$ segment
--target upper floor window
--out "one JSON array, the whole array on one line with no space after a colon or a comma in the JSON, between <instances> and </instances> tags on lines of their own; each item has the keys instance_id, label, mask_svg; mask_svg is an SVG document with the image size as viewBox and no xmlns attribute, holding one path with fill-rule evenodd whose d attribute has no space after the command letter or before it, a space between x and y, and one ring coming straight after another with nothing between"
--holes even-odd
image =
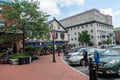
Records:
<instances>
[{"instance_id":1,"label":"upper floor window","mask_svg":"<svg viewBox=\"0 0 120 80\"><path fill-rule=\"evenodd\" d=\"M74 39L77 40L77 38Z\"/></svg>"},{"instance_id":2,"label":"upper floor window","mask_svg":"<svg viewBox=\"0 0 120 80\"><path fill-rule=\"evenodd\" d=\"M74 34L76 35L76 31Z\"/></svg>"},{"instance_id":3,"label":"upper floor window","mask_svg":"<svg viewBox=\"0 0 120 80\"><path fill-rule=\"evenodd\" d=\"M60 25L58 25L58 29L60 29Z\"/></svg>"},{"instance_id":4,"label":"upper floor window","mask_svg":"<svg viewBox=\"0 0 120 80\"><path fill-rule=\"evenodd\" d=\"M91 34L93 31L94 30L91 30Z\"/></svg>"}]
</instances>

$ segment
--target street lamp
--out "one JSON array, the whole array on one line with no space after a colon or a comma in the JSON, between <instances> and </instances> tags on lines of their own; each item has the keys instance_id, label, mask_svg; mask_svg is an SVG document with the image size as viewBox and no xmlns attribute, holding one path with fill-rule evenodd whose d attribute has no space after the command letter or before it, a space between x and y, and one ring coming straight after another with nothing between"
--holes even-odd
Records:
<instances>
[{"instance_id":1,"label":"street lamp","mask_svg":"<svg viewBox=\"0 0 120 80\"><path fill-rule=\"evenodd\" d=\"M55 58L55 54L54 43L54 39L56 35L56 33L53 29L52 33L53 45L53 63L57 62L56 61Z\"/></svg>"}]
</instances>

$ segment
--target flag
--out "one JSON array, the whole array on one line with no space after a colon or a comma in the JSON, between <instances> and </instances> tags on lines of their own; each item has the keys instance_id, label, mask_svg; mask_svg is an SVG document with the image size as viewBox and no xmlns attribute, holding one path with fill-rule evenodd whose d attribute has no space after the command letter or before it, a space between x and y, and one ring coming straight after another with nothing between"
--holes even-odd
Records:
<instances>
[{"instance_id":1,"label":"flag","mask_svg":"<svg viewBox=\"0 0 120 80\"><path fill-rule=\"evenodd\" d=\"M53 38L56 39L56 31L53 31L52 34Z\"/></svg>"}]
</instances>

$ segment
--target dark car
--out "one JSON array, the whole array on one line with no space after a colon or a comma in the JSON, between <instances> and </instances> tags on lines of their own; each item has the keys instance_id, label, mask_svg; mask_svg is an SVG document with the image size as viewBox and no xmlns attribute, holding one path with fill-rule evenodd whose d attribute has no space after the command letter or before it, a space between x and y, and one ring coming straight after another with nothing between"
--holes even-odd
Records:
<instances>
[{"instance_id":1,"label":"dark car","mask_svg":"<svg viewBox=\"0 0 120 80\"><path fill-rule=\"evenodd\" d=\"M99 68L97 72L103 74L116 74L120 76L120 47L114 47L106 49L101 55L100 58Z\"/></svg>"}]
</instances>

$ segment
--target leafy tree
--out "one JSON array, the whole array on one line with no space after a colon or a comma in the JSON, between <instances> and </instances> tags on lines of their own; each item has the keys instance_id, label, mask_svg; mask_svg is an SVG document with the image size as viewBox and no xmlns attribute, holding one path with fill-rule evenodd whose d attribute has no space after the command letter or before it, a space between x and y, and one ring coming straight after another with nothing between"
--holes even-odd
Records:
<instances>
[{"instance_id":1,"label":"leafy tree","mask_svg":"<svg viewBox=\"0 0 120 80\"><path fill-rule=\"evenodd\" d=\"M109 48L109 44L111 44L112 42L112 40L110 39L106 39L108 40L104 40L103 43L103 44L107 44Z\"/></svg>"},{"instance_id":2,"label":"leafy tree","mask_svg":"<svg viewBox=\"0 0 120 80\"><path fill-rule=\"evenodd\" d=\"M48 33L50 29L50 28L46 23L46 21L49 15L46 15L48 14L42 12L39 7L40 3L41 2L30 0L32 1L28 1L30 2L24 0L20 1L19 0L15 0L14 2L2 4L0 5L5 7L4 8L2 11L3 16L6 20L6 22L10 22L10 26L9 24L10 27L5 27L10 30L11 30L11 31L16 33L17 32L22 32L23 34L23 51L24 49L25 37L28 37L32 39L35 38L40 39L44 39L48 38L49 33L48 35Z\"/></svg>"},{"instance_id":3,"label":"leafy tree","mask_svg":"<svg viewBox=\"0 0 120 80\"><path fill-rule=\"evenodd\" d=\"M83 32L79 34L78 41L85 44L89 44L90 42L90 34L89 36L88 31L84 30L86 31L81 31Z\"/></svg>"}]
</instances>

